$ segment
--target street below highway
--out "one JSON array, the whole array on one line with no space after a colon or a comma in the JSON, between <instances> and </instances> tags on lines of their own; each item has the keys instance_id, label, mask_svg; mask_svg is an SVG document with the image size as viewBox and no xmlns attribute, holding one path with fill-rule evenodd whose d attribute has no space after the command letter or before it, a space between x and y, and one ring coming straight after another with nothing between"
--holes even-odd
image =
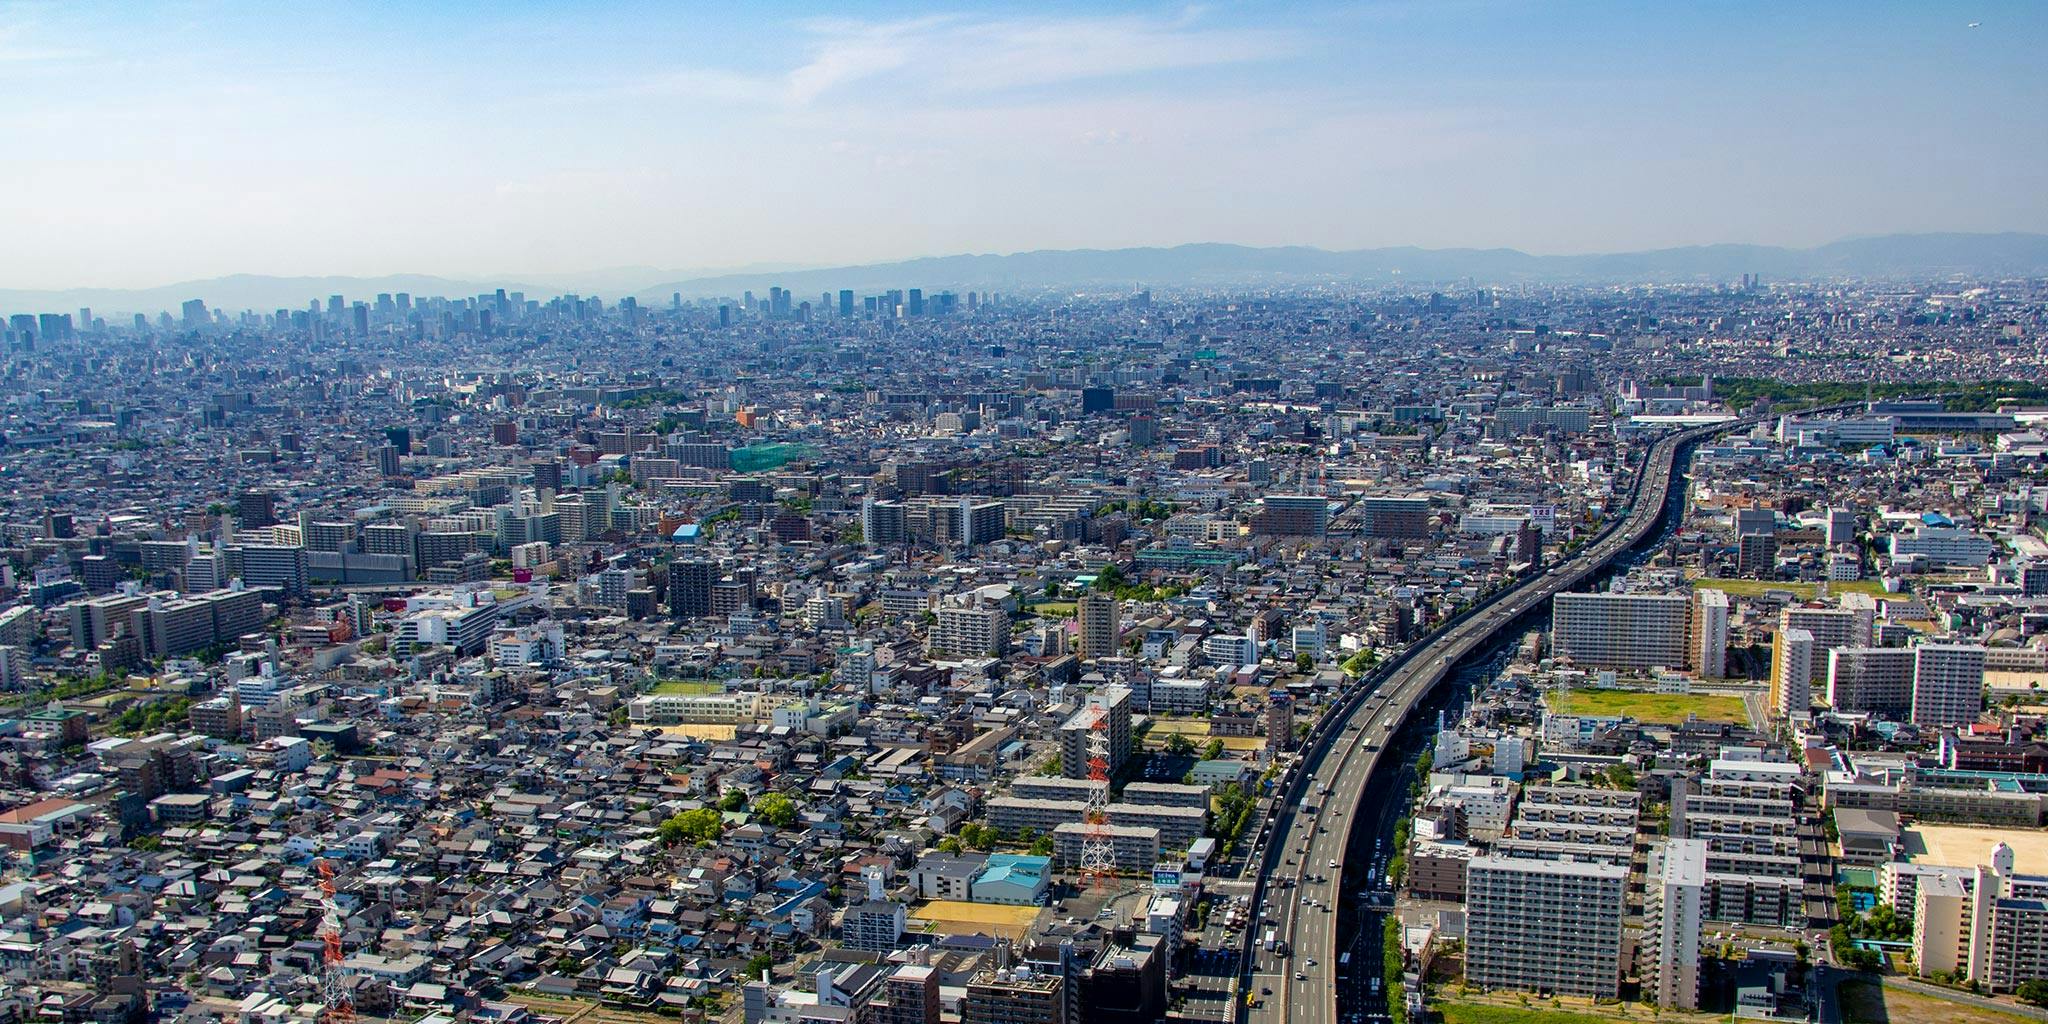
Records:
<instances>
[{"instance_id":1,"label":"street below highway","mask_svg":"<svg viewBox=\"0 0 2048 1024\"><path fill-rule=\"evenodd\" d=\"M1371 979L1379 976L1379 914L1371 908L1386 901L1384 869L1392 825L1405 805L1405 758L1382 774L1381 761L1427 697L1462 665L1499 643L1504 632L1526 616L1543 612L1551 595L1588 583L1667 523L1675 523L1684 488L1678 485L1681 457L1698 440L1744 424L1732 423L1673 434L1654 445L1634 478L1622 519L1564 562L1480 601L1425 643L1411 647L1350 688L1306 743L1302 759L1283 780L1262 852L1264 865L1245 962L1245 1020L1291 1024L1345 1024L1386 1012ZM1343 972L1346 981L1362 984L1367 998L1338 1009L1340 934L1353 953L1353 970ZM1347 891L1365 911L1352 920ZM1270 931L1275 938L1270 950L1262 939Z\"/></svg>"}]
</instances>

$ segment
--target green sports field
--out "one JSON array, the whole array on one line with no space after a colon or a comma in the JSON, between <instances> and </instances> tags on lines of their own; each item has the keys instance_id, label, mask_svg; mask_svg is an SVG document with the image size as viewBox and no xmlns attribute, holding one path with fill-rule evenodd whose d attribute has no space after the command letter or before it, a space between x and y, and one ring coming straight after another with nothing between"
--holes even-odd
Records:
<instances>
[{"instance_id":1,"label":"green sports field","mask_svg":"<svg viewBox=\"0 0 2048 1024\"><path fill-rule=\"evenodd\" d=\"M1626 690L1575 689L1568 693L1553 691L1547 699L1554 713L1595 717L1631 717L1643 723L1676 724L1684 722L1690 713L1704 720L1738 722L1748 721L1744 703L1740 697L1714 694L1673 694Z\"/></svg>"},{"instance_id":2,"label":"green sports field","mask_svg":"<svg viewBox=\"0 0 2048 1024\"><path fill-rule=\"evenodd\" d=\"M1772 590L1788 592L1800 600L1811 600L1819 594L1820 585L1815 583L1785 582L1763 580L1716 578L1700 578L1692 581L1697 588L1723 591L1733 597L1757 598ZM1867 593L1879 600L1907 600L1911 595L1885 592L1881 580L1868 579L1827 584L1829 595L1838 597L1850 593Z\"/></svg>"}]
</instances>

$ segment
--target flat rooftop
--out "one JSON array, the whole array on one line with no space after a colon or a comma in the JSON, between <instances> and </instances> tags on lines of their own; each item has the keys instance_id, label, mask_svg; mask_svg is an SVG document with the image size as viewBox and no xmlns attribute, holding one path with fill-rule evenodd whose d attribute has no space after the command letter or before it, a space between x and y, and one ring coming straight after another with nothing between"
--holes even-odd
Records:
<instances>
[{"instance_id":1,"label":"flat rooftop","mask_svg":"<svg viewBox=\"0 0 2048 1024\"><path fill-rule=\"evenodd\" d=\"M2032 874L2048 874L2048 831L2034 831L1980 826L1918 824L1902 829L1902 845L1912 863L1959 867L1973 867L1989 863L1991 849L1999 842L2006 842L2014 850L2016 871Z\"/></svg>"}]
</instances>

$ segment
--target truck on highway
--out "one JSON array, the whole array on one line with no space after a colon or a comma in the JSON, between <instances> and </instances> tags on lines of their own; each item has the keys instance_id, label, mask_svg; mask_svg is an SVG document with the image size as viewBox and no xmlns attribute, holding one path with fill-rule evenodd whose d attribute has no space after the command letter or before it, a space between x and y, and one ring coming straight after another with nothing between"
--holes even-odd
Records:
<instances>
[{"instance_id":1,"label":"truck on highway","mask_svg":"<svg viewBox=\"0 0 2048 1024\"><path fill-rule=\"evenodd\" d=\"M1263 942L1263 948L1268 952L1274 952L1276 949L1276 929L1269 927L1264 931Z\"/></svg>"}]
</instances>

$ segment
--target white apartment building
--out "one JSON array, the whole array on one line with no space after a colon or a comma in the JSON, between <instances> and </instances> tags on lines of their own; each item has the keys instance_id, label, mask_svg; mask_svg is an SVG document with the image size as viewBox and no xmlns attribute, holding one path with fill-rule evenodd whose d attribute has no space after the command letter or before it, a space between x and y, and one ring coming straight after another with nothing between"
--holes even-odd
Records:
<instances>
[{"instance_id":1,"label":"white apartment building","mask_svg":"<svg viewBox=\"0 0 2048 1024\"><path fill-rule=\"evenodd\" d=\"M1699 1009L1699 968L1706 882L1707 848L1704 840L1674 839L1652 849L1647 874L1643 942L1638 959L1645 997L1661 1007L1691 1010Z\"/></svg>"},{"instance_id":2,"label":"white apartment building","mask_svg":"<svg viewBox=\"0 0 2048 1024\"><path fill-rule=\"evenodd\" d=\"M1970 644L1923 644L1914 648L1914 673L1911 721L1920 726L1966 725L1975 722L1983 708L1986 648Z\"/></svg>"},{"instance_id":3,"label":"white apartment building","mask_svg":"<svg viewBox=\"0 0 2048 1024\"><path fill-rule=\"evenodd\" d=\"M1992 541L1971 531L1955 528L1923 527L1910 533L1892 534L1890 541L1890 556L1894 562L1923 558L1933 567L1981 566L1990 561L1997 549Z\"/></svg>"},{"instance_id":4,"label":"white apartment building","mask_svg":"<svg viewBox=\"0 0 2048 1024\"><path fill-rule=\"evenodd\" d=\"M1678 668L1690 664L1687 640L1691 600L1681 594L1561 593L1553 596L1551 642L1557 656L1567 658L1580 667L1640 671L1661 667Z\"/></svg>"},{"instance_id":5,"label":"white apartment building","mask_svg":"<svg viewBox=\"0 0 2048 1024\"><path fill-rule=\"evenodd\" d=\"M1704 588L1695 593L1694 628L1695 650L1692 663L1701 678L1718 679L1726 676L1726 656L1729 642L1730 600L1726 592Z\"/></svg>"},{"instance_id":6,"label":"white apartment building","mask_svg":"<svg viewBox=\"0 0 2048 1024\"><path fill-rule=\"evenodd\" d=\"M1484 856L1471 858L1467 870L1467 983L1482 989L1502 989L1606 999L1615 998L1621 979L1622 923L1626 908L1627 866L1570 859L1542 859Z\"/></svg>"}]
</instances>

